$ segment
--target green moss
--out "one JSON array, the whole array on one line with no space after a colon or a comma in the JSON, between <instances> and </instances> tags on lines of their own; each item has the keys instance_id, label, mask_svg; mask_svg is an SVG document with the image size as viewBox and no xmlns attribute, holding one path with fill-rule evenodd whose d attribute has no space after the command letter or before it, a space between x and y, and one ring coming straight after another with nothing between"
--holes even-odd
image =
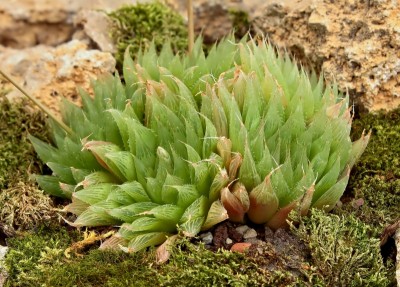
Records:
<instances>
[{"instance_id":1,"label":"green moss","mask_svg":"<svg viewBox=\"0 0 400 287\"><path fill-rule=\"evenodd\" d=\"M26 101L15 103L10 103L6 98L0 98L0 187L0 191L6 188L10 187L14 184L13 180L17 178L19 181L28 179L29 174L42 172L43 165L37 156L31 144L27 138L28 133L44 140L48 139L48 133L43 114L39 112L33 112L26 109L27 104Z\"/></svg>"},{"instance_id":2,"label":"green moss","mask_svg":"<svg viewBox=\"0 0 400 287\"><path fill-rule=\"evenodd\" d=\"M352 204L343 206L347 211L355 213L357 217L367 223L371 224L381 231L386 226L394 222L399 217L400 194L400 108L387 113L370 114L354 121L353 128L353 134L354 138L359 137L363 130L372 130L372 135L370 141L365 151L360 160L353 169L348 188L348 195L355 198L363 198L364 204L358 209L352 208Z\"/></svg>"},{"instance_id":3,"label":"green moss","mask_svg":"<svg viewBox=\"0 0 400 287\"><path fill-rule=\"evenodd\" d=\"M353 216L349 214L345 216L340 216L332 214L326 214L319 210L313 209L310 216L302 219L300 226L292 229L294 233L306 243L311 250L310 272L308 273L309 281L315 286L390 286L390 280L394 280L384 265L380 252L379 239L372 236L374 231L370 226L362 222Z\"/></svg>"},{"instance_id":4,"label":"green moss","mask_svg":"<svg viewBox=\"0 0 400 287\"><path fill-rule=\"evenodd\" d=\"M20 101L11 103L5 98L0 98L0 209L0 230L10 235L14 233L14 229L23 230L31 228L39 223L43 220L48 220L53 213L51 210L51 201L48 196L43 194L29 178L31 173L41 173L43 169L43 165L38 158L31 144L27 138L28 133L45 140L49 137L43 114L28 109L27 101Z\"/></svg>"},{"instance_id":5,"label":"green moss","mask_svg":"<svg viewBox=\"0 0 400 287\"><path fill-rule=\"evenodd\" d=\"M36 230L21 236L8 239L7 242L10 249L5 258L5 263L9 276L5 286L38 286L38 283L43 281L42 277L47 270L43 270L43 265L56 266L61 264L60 258L62 257L63 250L69 246L77 237L77 232L69 233L65 228L58 226L41 226Z\"/></svg>"},{"instance_id":6,"label":"green moss","mask_svg":"<svg viewBox=\"0 0 400 287\"><path fill-rule=\"evenodd\" d=\"M116 44L117 51L115 55L117 62L117 67L121 68L126 47L130 46L131 57L135 58L139 50L149 47L151 42L154 42L156 50L160 51L162 47L166 42L170 42L174 52L185 52L187 49L187 29L182 17L171 9L160 2L148 3L125 6L109 14L108 14L114 24L111 32Z\"/></svg>"},{"instance_id":7,"label":"green moss","mask_svg":"<svg viewBox=\"0 0 400 287\"><path fill-rule=\"evenodd\" d=\"M6 264L8 268L9 276L6 286L78 286L140 286L261 286L291 286L290 284L296 282L296 277L285 270L268 271L268 264L276 259L271 260L270 256L260 255L250 257L242 254L225 251L212 252L208 250L201 244L194 244L183 238L174 249L168 263L160 265L155 264L154 249L141 251L133 254L113 251L102 251L95 249L90 250L83 256L65 257L64 252L73 242L79 239L79 235L75 232L69 232L63 227L41 227L34 233L28 234L24 237L9 239L10 252L6 256Z\"/></svg>"},{"instance_id":8,"label":"green moss","mask_svg":"<svg viewBox=\"0 0 400 287\"><path fill-rule=\"evenodd\" d=\"M251 25L249 19L249 15L245 11L233 9L229 9L228 12L232 20L233 26L234 34L237 39L239 39L245 36L250 31L251 27Z\"/></svg>"},{"instance_id":9,"label":"green moss","mask_svg":"<svg viewBox=\"0 0 400 287\"><path fill-rule=\"evenodd\" d=\"M31 182L27 183L20 181L13 186L3 190L0 193L0 215L1 229L8 234L13 234L15 229L21 230L28 230L38 225L45 220L49 220L55 217L55 214L52 207L52 202L48 195L45 195L42 191L37 188L35 183Z\"/></svg>"},{"instance_id":10,"label":"green moss","mask_svg":"<svg viewBox=\"0 0 400 287\"><path fill-rule=\"evenodd\" d=\"M262 269L253 261L242 254L221 250L214 252L206 250L203 244L198 244L195 245L187 241L184 241L173 250L171 259L169 263L163 267L164 275L160 278L164 286L196 286L260 286L267 283L267 272Z\"/></svg>"}]
</instances>

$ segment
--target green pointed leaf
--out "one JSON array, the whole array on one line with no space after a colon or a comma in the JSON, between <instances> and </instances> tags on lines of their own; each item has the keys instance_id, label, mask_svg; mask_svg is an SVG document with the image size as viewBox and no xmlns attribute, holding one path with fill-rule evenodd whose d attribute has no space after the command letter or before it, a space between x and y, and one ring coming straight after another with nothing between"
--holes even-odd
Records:
<instances>
[{"instance_id":1,"label":"green pointed leaf","mask_svg":"<svg viewBox=\"0 0 400 287\"><path fill-rule=\"evenodd\" d=\"M150 212L150 210L158 206L158 204L151 202L139 202L141 203L136 203L126 206L114 208L107 211L107 213L111 216L120 220L127 223L131 223L138 218L144 216L143 213Z\"/></svg>"},{"instance_id":2,"label":"green pointed leaf","mask_svg":"<svg viewBox=\"0 0 400 287\"><path fill-rule=\"evenodd\" d=\"M70 184L76 184L76 182L72 174L71 168L67 166L63 165L53 162L48 162L47 164L53 172L55 176L57 176L62 182Z\"/></svg>"},{"instance_id":3,"label":"green pointed leaf","mask_svg":"<svg viewBox=\"0 0 400 287\"><path fill-rule=\"evenodd\" d=\"M106 226L111 225L118 224L120 221L115 218L111 216L107 213L107 208L100 206L98 206L94 205L87 208L84 212L79 215L72 225L76 227L88 226L92 227L101 226Z\"/></svg>"},{"instance_id":4,"label":"green pointed leaf","mask_svg":"<svg viewBox=\"0 0 400 287\"><path fill-rule=\"evenodd\" d=\"M107 152L105 155L106 158L112 162L119 171L119 173L123 176L126 181L131 181L136 180L135 164L134 159L131 153L127 151L117 151L115 152Z\"/></svg>"},{"instance_id":5,"label":"green pointed leaf","mask_svg":"<svg viewBox=\"0 0 400 287\"><path fill-rule=\"evenodd\" d=\"M326 211L329 211L333 209L343 194L348 182L350 172L350 168L348 167L345 172L344 176L334 185L328 190L324 193L318 198L314 195L312 207L323 209Z\"/></svg>"},{"instance_id":6,"label":"green pointed leaf","mask_svg":"<svg viewBox=\"0 0 400 287\"><path fill-rule=\"evenodd\" d=\"M219 200L213 202L208 212L206 219L201 228L201 230L207 230L219 223L224 221L229 218L227 211Z\"/></svg>"},{"instance_id":7,"label":"green pointed leaf","mask_svg":"<svg viewBox=\"0 0 400 287\"><path fill-rule=\"evenodd\" d=\"M118 179L108 172L104 171L97 171L95 172L88 174L90 175L85 176L83 181L79 182L77 186L83 186L83 188L86 188L92 185L96 185L100 183L118 183Z\"/></svg>"},{"instance_id":8,"label":"green pointed leaf","mask_svg":"<svg viewBox=\"0 0 400 287\"><path fill-rule=\"evenodd\" d=\"M156 207L152 209L149 213L151 215L160 220L176 223L179 221L185 210L175 205L169 204L165 204Z\"/></svg>"},{"instance_id":9,"label":"green pointed leaf","mask_svg":"<svg viewBox=\"0 0 400 287\"><path fill-rule=\"evenodd\" d=\"M58 178L54 176L50 176L36 175L35 178L41 189L52 195L63 198L71 198L69 194L70 193L65 193L60 187L60 182Z\"/></svg>"},{"instance_id":10,"label":"green pointed leaf","mask_svg":"<svg viewBox=\"0 0 400 287\"><path fill-rule=\"evenodd\" d=\"M73 198L76 198L91 205L95 204L101 201L106 200L110 193L116 188L115 185L107 183L100 183L102 184L93 185L78 191L73 194Z\"/></svg>"},{"instance_id":11,"label":"green pointed leaf","mask_svg":"<svg viewBox=\"0 0 400 287\"><path fill-rule=\"evenodd\" d=\"M151 202L150 198L143 187L139 182L134 181L132 182L127 182L117 187L121 189L137 202Z\"/></svg>"},{"instance_id":12,"label":"green pointed leaf","mask_svg":"<svg viewBox=\"0 0 400 287\"><path fill-rule=\"evenodd\" d=\"M227 173L225 169L222 169L214 178L211 184L210 190L208 198L209 198L209 203L211 203L215 201L220 197L220 193L223 188L228 184L229 180L228 174Z\"/></svg>"},{"instance_id":13,"label":"green pointed leaf","mask_svg":"<svg viewBox=\"0 0 400 287\"><path fill-rule=\"evenodd\" d=\"M124 251L131 252L136 252L147 247L161 244L167 239L170 234L169 233L161 232L151 232L153 233L148 233L135 236L134 238L129 241L128 248Z\"/></svg>"},{"instance_id":14,"label":"green pointed leaf","mask_svg":"<svg viewBox=\"0 0 400 287\"><path fill-rule=\"evenodd\" d=\"M252 156L247 142L245 142L245 152L243 157L243 161L241 165L239 173L239 177L240 181L244 184L247 190L251 190L261 182L260 176L258 174L256 167L256 165Z\"/></svg>"}]
</instances>

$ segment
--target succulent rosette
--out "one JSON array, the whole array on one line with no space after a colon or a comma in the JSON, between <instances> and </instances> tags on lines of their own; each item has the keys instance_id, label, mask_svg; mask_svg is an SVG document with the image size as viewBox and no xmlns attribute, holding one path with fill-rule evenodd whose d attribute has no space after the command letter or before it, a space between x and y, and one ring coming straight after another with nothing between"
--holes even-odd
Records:
<instances>
[{"instance_id":1,"label":"succulent rosette","mask_svg":"<svg viewBox=\"0 0 400 287\"><path fill-rule=\"evenodd\" d=\"M341 197L348 182L350 170L365 148L370 135L364 136L352 143L349 135L352 118L348 104L348 98L341 95L335 86L324 86L323 77L309 76L286 56L279 55L266 41L236 42L232 39L225 39L204 56L201 39L197 41L194 50L189 55L174 55L168 42L158 55L153 47L137 56L135 62L126 53L123 70L124 85L118 76L107 75L93 82L94 97L81 90L83 108L63 102L62 119L74 132L68 133L53 124L54 146L30 137L41 159L53 170L53 175L37 175L38 184L51 195L72 199L65 211L78 215L73 226L120 226L114 239L127 251L136 251L145 247L160 244L179 230L188 236L194 236L199 232L227 219L237 222L250 221L276 228L284 226L289 212L297 207L303 215L312 207L330 211Z\"/></svg>"}]
</instances>

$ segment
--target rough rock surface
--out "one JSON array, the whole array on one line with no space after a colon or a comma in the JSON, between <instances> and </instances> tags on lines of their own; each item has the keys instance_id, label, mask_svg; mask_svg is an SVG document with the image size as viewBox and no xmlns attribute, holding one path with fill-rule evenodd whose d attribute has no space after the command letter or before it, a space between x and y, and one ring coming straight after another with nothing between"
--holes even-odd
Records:
<instances>
[{"instance_id":1,"label":"rough rock surface","mask_svg":"<svg viewBox=\"0 0 400 287\"><path fill-rule=\"evenodd\" d=\"M229 34L234 26L236 21L234 15L230 12L235 11L242 11L247 13L250 21L257 16L259 11L257 8L261 6L261 4L265 2L264 0L225 0L216 1L202 0L193 1L195 33L202 34L206 43L213 43L219 39ZM166 3L179 12L185 18L187 19L186 0L166 0ZM247 32L247 27L243 27L246 31L241 31L243 34Z\"/></svg>"},{"instance_id":2,"label":"rough rock surface","mask_svg":"<svg viewBox=\"0 0 400 287\"><path fill-rule=\"evenodd\" d=\"M21 50L17 50L9 48L0 47L0 68L9 73L17 82L22 84L25 89L48 106L54 111L59 112L59 103L62 97L64 97L79 105L79 99L77 91L78 86L90 91L90 80L106 72L113 72L115 67L115 60L110 53L102 52L95 50L87 50L87 45L80 41L74 40L57 47L51 47L42 45ZM14 90L7 95L10 98L21 95L18 91Z\"/></svg>"},{"instance_id":3,"label":"rough rock surface","mask_svg":"<svg viewBox=\"0 0 400 287\"><path fill-rule=\"evenodd\" d=\"M125 4L134 4L137 2L146 2L148 1L126 0L114 0L112 1L106 0L8 0L2 0L0 3L0 45L16 48L22 48L29 47L41 44L54 46L71 40L75 30L74 23L74 18L78 11L92 9L94 10L99 9L107 11L114 10Z\"/></svg>"},{"instance_id":4,"label":"rough rock surface","mask_svg":"<svg viewBox=\"0 0 400 287\"><path fill-rule=\"evenodd\" d=\"M110 32L111 28L111 21L104 12L100 11L90 10L80 10L74 18L74 25L77 29L73 36L73 39L86 40L88 44L94 43L96 47L102 51L114 53L115 49L114 43Z\"/></svg>"},{"instance_id":5,"label":"rough rock surface","mask_svg":"<svg viewBox=\"0 0 400 287\"><path fill-rule=\"evenodd\" d=\"M381 109L393 109L400 105L400 3L396 0L340 0L336 1L322 0L273 0L266 3L263 8L262 16L257 17L254 21L255 30L267 35L274 44L291 52L305 65L310 65L318 71L322 69L329 80L336 80L341 90L345 92L347 90L354 101L361 108L368 111L375 111Z\"/></svg>"}]
</instances>

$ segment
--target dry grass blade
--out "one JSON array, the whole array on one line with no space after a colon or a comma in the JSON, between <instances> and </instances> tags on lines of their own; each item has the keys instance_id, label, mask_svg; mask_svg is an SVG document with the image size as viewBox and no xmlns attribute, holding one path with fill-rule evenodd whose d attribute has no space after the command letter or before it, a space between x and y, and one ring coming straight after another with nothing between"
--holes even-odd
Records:
<instances>
[{"instance_id":1,"label":"dry grass blade","mask_svg":"<svg viewBox=\"0 0 400 287\"><path fill-rule=\"evenodd\" d=\"M34 97L31 95L17 83L6 73L0 69L0 74L7 80L16 88L43 111L46 114L53 120L69 134L73 134L73 131L66 125L61 121L44 105Z\"/></svg>"}]
</instances>

